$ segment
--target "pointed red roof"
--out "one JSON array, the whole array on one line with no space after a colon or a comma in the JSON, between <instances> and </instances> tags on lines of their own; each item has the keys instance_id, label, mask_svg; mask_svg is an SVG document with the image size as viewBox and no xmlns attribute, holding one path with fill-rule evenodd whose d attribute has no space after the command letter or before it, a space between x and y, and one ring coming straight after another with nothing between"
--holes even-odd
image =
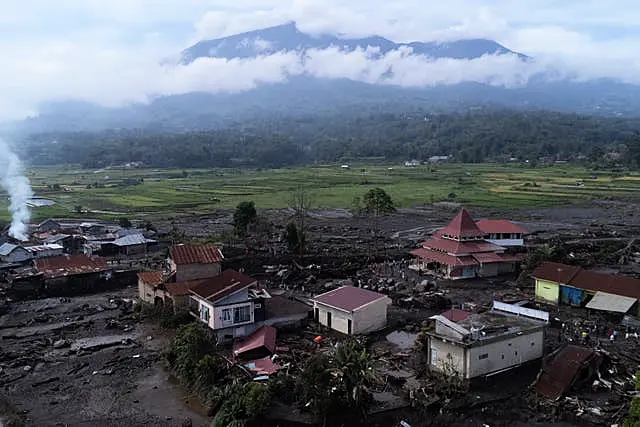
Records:
<instances>
[{"instance_id":1,"label":"pointed red roof","mask_svg":"<svg viewBox=\"0 0 640 427\"><path fill-rule=\"evenodd\" d=\"M476 224L474 220L465 208L462 208L458 215L444 228L438 231L435 235L437 237L442 237L444 234L458 239L463 238L483 237L485 234Z\"/></svg>"}]
</instances>

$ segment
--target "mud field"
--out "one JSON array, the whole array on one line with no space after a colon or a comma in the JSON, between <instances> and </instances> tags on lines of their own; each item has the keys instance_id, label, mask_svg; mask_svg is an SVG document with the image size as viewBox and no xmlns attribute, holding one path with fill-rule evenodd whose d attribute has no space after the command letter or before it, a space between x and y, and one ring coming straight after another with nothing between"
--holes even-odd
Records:
<instances>
[{"instance_id":1,"label":"mud field","mask_svg":"<svg viewBox=\"0 0 640 427\"><path fill-rule=\"evenodd\" d=\"M165 370L162 352L170 337L152 324L139 321L131 309L138 290L133 286L123 291L60 299L12 302L0 317L0 427L20 418L29 426L187 426L206 426L210 421L194 399L188 397ZM406 253L435 229L446 224L460 207L448 205L403 210L380 221L378 233L373 233L371 219L355 217L342 210L312 212L308 221L309 245L303 264L292 262L279 237L293 213L285 210L259 212L269 231L225 249L228 268L244 268L272 289L287 290L303 299L337 284L358 281L385 288L395 303L389 310L389 327L381 333L372 350L398 374L412 380L422 361L396 355L412 351L416 333L427 319L447 307L464 304L489 305L493 299L531 298L531 282L516 283L517 276L452 283L419 276L406 268ZM390 426L405 420L413 425L495 426L608 425L624 408L624 400L614 393L587 395L555 408L532 399L529 390L540 366L533 366L513 376L499 376L475 389L448 414L433 414L427 419L407 410L373 417L371 425ZM519 210L469 209L475 218L512 219L532 232L529 244L538 245L558 236L573 251L596 267L638 274L637 264L600 263L597 256L605 245L623 246L640 238L640 218L636 204L596 202L586 206ZM220 236L229 231L232 212L218 212L211 215L155 224L159 230L175 230L191 237ZM614 377L624 383L639 364L637 339L603 344L617 369ZM575 339L578 326L559 331L550 327L547 339L548 350ZM572 324L586 317L582 310L556 308L550 314ZM593 405L604 415L579 418L576 414ZM435 282L435 287L425 293L425 281ZM599 324L608 325L608 320L602 318Z\"/></svg>"}]
</instances>

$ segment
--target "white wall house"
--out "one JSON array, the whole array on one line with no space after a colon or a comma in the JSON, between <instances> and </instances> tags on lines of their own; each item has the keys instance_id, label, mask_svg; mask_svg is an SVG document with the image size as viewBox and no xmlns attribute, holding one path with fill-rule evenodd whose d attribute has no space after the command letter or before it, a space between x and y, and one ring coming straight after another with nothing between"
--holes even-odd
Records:
<instances>
[{"instance_id":1,"label":"white wall house","mask_svg":"<svg viewBox=\"0 0 640 427\"><path fill-rule=\"evenodd\" d=\"M50 257L60 256L64 254L64 248L62 245L53 243L55 244L36 245L32 246L26 246L25 248L31 255L32 259L38 259Z\"/></svg>"},{"instance_id":2,"label":"white wall house","mask_svg":"<svg viewBox=\"0 0 640 427\"><path fill-rule=\"evenodd\" d=\"M364 334L385 328L387 321L387 310L392 301L385 295L361 288L350 286L344 286L335 290L313 297L314 309L314 319L322 325L348 335Z\"/></svg>"},{"instance_id":3,"label":"white wall house","mask_svg":"<svg viewBox=\"0 0 640 427\"><path fill-rule=\"evenodd\" d=\"M449 373L456 371L465 379L469 379L493 374L508 370L542 357L544 349L544 332L548 317L548 313L500 303L494 302L494 308L486 313L472 315L459 322L453 322L442 316L432 316L435 323L435 331L429 332L428 356L429 368Z\"/></svg>"},{"instance_id":4,"label":"white wall house","mask_svg":"<svg viewBox=\"0 0 640 427\"><path fill-rule=\"evenodd\" d=\"M264 314L264 309L252 296L248 289L258 284L255 279L232 270L225 270L222 274L216 277L201 280L191 288L191 294L190 311L202 322L215 331L219 341L231 339L248 335L254 330L254 323L258 320L264 320L264 316L256 316L256 312Z\"/></svg>"}]
</instances>

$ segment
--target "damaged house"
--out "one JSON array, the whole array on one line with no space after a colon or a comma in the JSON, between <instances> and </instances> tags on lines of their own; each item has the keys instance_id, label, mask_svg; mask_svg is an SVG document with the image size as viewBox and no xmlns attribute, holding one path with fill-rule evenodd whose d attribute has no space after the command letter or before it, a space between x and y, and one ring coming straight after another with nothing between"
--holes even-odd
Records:
<instances>
[{"instance_id":1,"label":"damaged house","mask_svg":"<svg viewBox=\"0 0 640 427\"><path fill-rule=\"evenodd\" d=\"M447 373L458 372L465 380L499 373L541 358L544 351L544 333L549 317L548 313L494 301L492 310L484 313L461 316L459 321L455 322L441 315L432 316L436 327L428 333L428 361L430 368Z\"/></svg>"},{"instance_id":2,"label":"damaged house","mask_svg":"<svg viewBox=\"0 0 640 427\"><path fill-rule=\"evenodd\" d=\"M499 230L492 225L490 229L482 230L464 207L457 216L444 228L435 233L432 238L422 243L422 247L410 252L416 258L410 267L415 270L432 273L441 277L453 280L480 277L492 277L504 274L516 272L521 257L514 254L507 253L507 248L488 241L487 236L499 237L495 240L505 240L502 233L492 233ZM504 233L511 237L518 233ZM511 244L511 239L507 239Z\"/></svg>"},{"instance_id":3,"label":"damaged house","mask_svg":"<svg viewBox=\"0 0 640 427\"><path fill-rule=\"evenodd\" d=\"M169 248L169 254L168 263L170 267L172 278L171 282L178 282L209 278L214 277L219 275L221 271L221 263L224 258L220 249L213 245L176 245Z\"/></svg>"},{"instance_id":4,"label":"damaged house","mask_svg":"<svg viewBox=\"0 0 640 427\"><path fill-rule=\"evenodd\" d=\"M31 253L21 246L6 242L0 246L0 261L4 264L11 264L22 263L28 261L32 259Z\"/></svg>"},{"instance_id":5,"label":"damaged house","mask_svg":"<svg viewBox=\"0 0 640 427\"><path fill-rule=\"evenodd\" d=\"M638 299L640 299L640 279L601 273L587 270L580 267L550 262L543 262L531 275L535 281L535 289L536 299L543 302L553 304L563 304L616 313L638 315Z\"/></svg>"}]
</instances>

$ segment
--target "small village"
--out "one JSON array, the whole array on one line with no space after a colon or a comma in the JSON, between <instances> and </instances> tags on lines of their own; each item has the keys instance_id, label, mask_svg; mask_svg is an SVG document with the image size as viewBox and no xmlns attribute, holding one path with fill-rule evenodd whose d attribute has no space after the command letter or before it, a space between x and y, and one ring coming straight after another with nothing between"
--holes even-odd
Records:
<instances>
[{"instance_id":1,"label":"small village","mask_svg":"<svg viewBox=\"0 0 640 427\"><path fill-rule=\"evenodd\" d=\"M585 239L568 238L542 221L534 232L535 222L474 215L474 210L451 206L440 210L432 224L410 229L410 221L423 221L424 216L398 220L404 227L371 243L369 233L356 234L357 243L346 242L336 234L353 235L355 226L320 217L310 224L313 240L307 258L288 253L277 226L265 243L246 240L232 244L221 242L176 242L176 232L100 221L47 220L31 226L29 241L21 242L6 238L0 249L0 386L10 401L0 403L28 425L46 425L51 420L62 420L58 426L92 418L94 425L108 425L114 412L121 414L124 425L208 425L224 405L208 405L185 385L169 354L184 328L197 327L212 344L209 355L224 362L224 384L251 383L265 388L277 383L282 387L256 425L313 426L320 422L311 400L305 405L285 398L307 374L310 361L318 355L333 355L346 345L364 346L377 376L369 382L365 425L396 426L469 425L622 425L635 391L640 325L640 267L635 239L592 225ZM616 262L598 260L608 239L615 239L616 247L607 253ZM572 245L561 256L554 253L563 239ZM78 406L78 395L85 395L86 404Z\"/></svg>"}]
</instances>

